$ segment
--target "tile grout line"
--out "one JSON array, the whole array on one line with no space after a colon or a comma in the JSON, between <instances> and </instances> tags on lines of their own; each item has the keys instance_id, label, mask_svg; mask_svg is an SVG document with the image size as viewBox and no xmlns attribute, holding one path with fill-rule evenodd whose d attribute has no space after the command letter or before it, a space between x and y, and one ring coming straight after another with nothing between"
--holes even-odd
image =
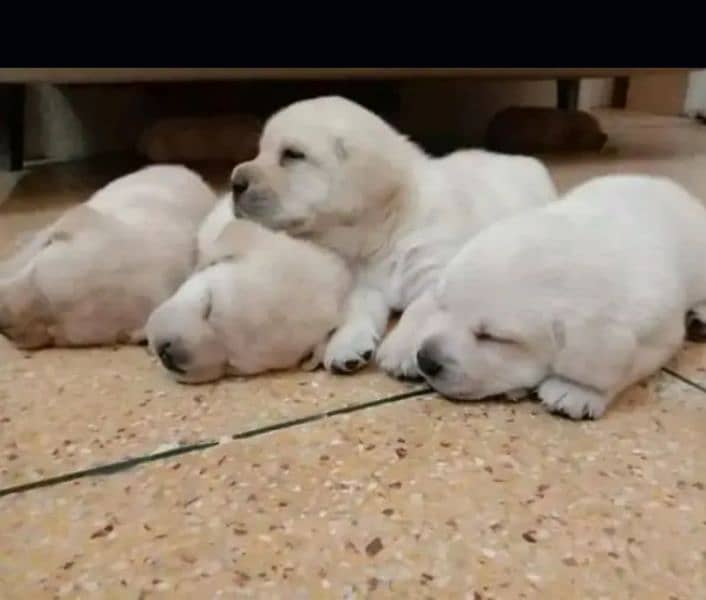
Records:
<instances>
[{"instance_id":1,"label":"tile grout line","mask_svg":"<svg viewBox=\"0 0 706 600\"><path fill-rule=\"evenodd\" d=\"M706 394L706 386L702 385L697 382L691 380L685 376L673 370L666 367L662 367L662 371L666 373L676 379Z\"/></svg>"},{"instance_id":2,"label":"tile grout line","mask_svg":"<svg viewBox=\"0 0 706 600\"><path fill-rule=\"evenodd\" d=\"M10 495L95 476L109 475L130 469L136 466L214 447L232 440L242 440L336 416L355 412L416 397L432 394L432 389L428 387L381 398L375 400L357 404L351 404L340 408L268 425L226 436L220 440L207 440L162 451L121 460L30 482L0 489L0 498Z\"/></svg>"},{"instance_id":3,"label":"tile grout line","mask_svg":"<svg viewBox=\"0 0 706 600\"><path fill-rule=\"evenodd\" d=\"M0 498L10 495L69 482L88 477L108 475L130 469L136 466L214 447L225 442L219 440L208 440L174 448L93 467L6 488L0 489ZM325 419L407 399L432 394L433 390L427 387L359 404L352 404L339 408L244 431L225 437L226 441L246 439L289 428ZM706 394L706 387L667 367L663 367L662 371L674 378Z\"/></svg>"}]
</instances>

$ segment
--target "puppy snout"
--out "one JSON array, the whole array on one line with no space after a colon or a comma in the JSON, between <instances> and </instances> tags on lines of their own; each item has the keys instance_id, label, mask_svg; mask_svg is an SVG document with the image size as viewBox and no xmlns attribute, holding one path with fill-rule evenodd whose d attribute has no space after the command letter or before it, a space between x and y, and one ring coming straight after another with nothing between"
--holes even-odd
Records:
<instances>
[{"instance_id":1,"label":"puppy snout","mask_svg":"<svg viewBox=\"0 0 706 600\"><path fill-rule=\"evenodd\" d=\"M443 369L443 366L436 355L435 351L431 348L427 346L423 346L417 353L417 363L420 370L423 374L429 377L434 377L439 375Z\"/></svg>"},{"instance_id":2,"label":"puppy snout","mask_svg":"<svg viewBox=\"0 0 706 600\"><path fill-rule=\"evenodd\" d=\"M156 348L157 354L162 363L167 370L181 374L185 374L186 372L183 366L187 358L186 353L171 341L163 341L158 344Z\"/></svg>"}]
</instances>

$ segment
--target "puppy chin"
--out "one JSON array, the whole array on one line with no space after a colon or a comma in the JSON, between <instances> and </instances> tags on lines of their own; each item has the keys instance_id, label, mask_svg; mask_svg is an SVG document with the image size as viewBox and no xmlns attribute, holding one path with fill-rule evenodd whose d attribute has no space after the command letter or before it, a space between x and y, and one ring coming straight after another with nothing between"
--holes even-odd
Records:
<instances>
[{"instance_id":1,"label":"puppy chin","mask_svg":"<svg viewBox=\"0 0 706 600\"><path fill-rule=\"evenodd\" d=\"M241 209L235 211L235 216L255 222L271 230L285 232L293 236L302 236L311 232L311 220L303 217L297 217L282 215L276 212L270 212L263 209L259 209L255 211Z\"/></svg>"},{"instance_id":2,"label":"puppy chin","mask_svg":"<svg viewBox=\"0 0 706 600\"><path fill-rule=\"evenodd\" d=\"M479 400L496 394L492 393L486 393L486 386L478 385L478 382L469 381L462 373L453 371L452 369L446 368L442 374L434 377L424 376L427 383L436 391L445 397L453 400L466 401Z\"/></svg>"},{"instance_id":3,"label":"puppy chin","mask_svg":"<svg viewBox=\"0 0 706 600\"><path fill-rule=\"evenodd\" d=\"M440 394L449 399L462 402L465 401L510 401L515 402L525 398L529 395L529 390L526 388L503 389L501 385L493 386L483 386L471 385L466 382L457 380L453 381L446 380L442 377L438 379L432 378L427 378L426 381L432 388Z\"/></svg>"},{"instance_id":4,"label":"puppy chin","mask_svg":"<svg viewBox=\"0 0 706 600\"><path fill-rule=\"evenodd\" d=\"M25 350L36 350L54 345L54 340L47 327L42 324L30 324L20 328L8 327L0 331L0 334L12 341L17 348Z\"/></svg>"},{"instance_id":5,"label":"puppy chin","mask_svg":"<svg viewBox=\"0 0 706 600\"><path fill-rule=\"evenodd\" d=\"M170 371L167 371L170 377L171 377L177 382L181 384L193 385L211 382L220 379L225 374L223 369L217 369L212 369L188 371L184 373L178 373Z\"/></svg>"}]
</instances>

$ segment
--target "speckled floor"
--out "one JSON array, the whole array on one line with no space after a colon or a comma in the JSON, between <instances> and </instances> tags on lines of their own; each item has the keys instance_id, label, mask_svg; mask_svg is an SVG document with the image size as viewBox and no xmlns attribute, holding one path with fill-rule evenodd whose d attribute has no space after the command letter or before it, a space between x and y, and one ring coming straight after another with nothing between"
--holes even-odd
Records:
<instances>
[{"instance_id":1,"label":"speckled floor","mask_svg":"<svg viewBox=\"0 0 706 600\"><path fill-rule=\"evenodd\" d=\"M0 598L104 597L109 598L483 598L702 598L706 587L706 392L706 346L688 345L665 372L628 391L599 422L575 423L547 415L531 402L454 404L430 394L395 400L349 412L336 410L416 390L371 370L353 377L290 373L195 387L180 386L169 381L141 348L20 353L0 338L0 491L135 457L153 456L143 464L112 469L0 497ZM614 145L601 155L549 161L561 189L600 173L634 171L669 174L706 199L706 127L678 119L604 112L599 115ZM23 178L0 175L0 253L19 233L45 222L118 172L101 166L39 168ZM163 455L200 441L211 441L213 447L170 456ZM335 415L296 424L296 420L329 412ZM268 426L290 422L279 430L267 431Z\"/></svg>"}]
</instances>

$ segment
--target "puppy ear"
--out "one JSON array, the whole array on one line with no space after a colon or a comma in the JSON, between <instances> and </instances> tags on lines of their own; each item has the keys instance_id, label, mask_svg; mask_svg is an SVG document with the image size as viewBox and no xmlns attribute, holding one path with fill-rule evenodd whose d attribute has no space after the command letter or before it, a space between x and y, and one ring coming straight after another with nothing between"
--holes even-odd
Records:
<instances>
[{"instance_id":1,"label":"puppy ear","mask_svg":"<svg viewBox=\"0 0 706 600\"><path fill-rule=\"evenodd\" d=\"M69 241L79 230L91 227L95 228L107 223L108 218L87 206L81 205L68 211L54 223L38 231L23 235L15 246L15 252L0 263L0 277L11 277L17 274L24 268L33 261L36 256L45 248L59 241Z\"/></svg>"},{"instance_id":2,"label":"puppy ear","mask_svg":"<svg viewBox=\"0 0 706 600\"><path fill-rule=\"evenodd\" d=\"M69 210L52 225L50 229L51 234L58 238L69 239L81 231L88 229L93 229L104 226L115 226L115 221L109 217L84 204L75 207Z\"/></svg>"},{"instance_id":3,"label":"puppy ear","mask_svg":"<svg viewBox=\"0 0 706 600\"><path fill-rule=\"evenodd\" d=\"M214 242L201 257L197 269L199 270L227 260L236 260L243 257L255 247L270 232L258 224L244 219L236 219L226 225Z\"/></svg>"},{"instance_id":4,"label":"puppy ear","mask_svg":"<svg viewBox=\"0 0 706 600\"><path fill-rule=\"evenodd\" d=\"M337 157L340 161L344 161L348 159L349 153L349 149L341 137L337 137L334 141L334 152Z\"/></svg>"}]
</instances>

